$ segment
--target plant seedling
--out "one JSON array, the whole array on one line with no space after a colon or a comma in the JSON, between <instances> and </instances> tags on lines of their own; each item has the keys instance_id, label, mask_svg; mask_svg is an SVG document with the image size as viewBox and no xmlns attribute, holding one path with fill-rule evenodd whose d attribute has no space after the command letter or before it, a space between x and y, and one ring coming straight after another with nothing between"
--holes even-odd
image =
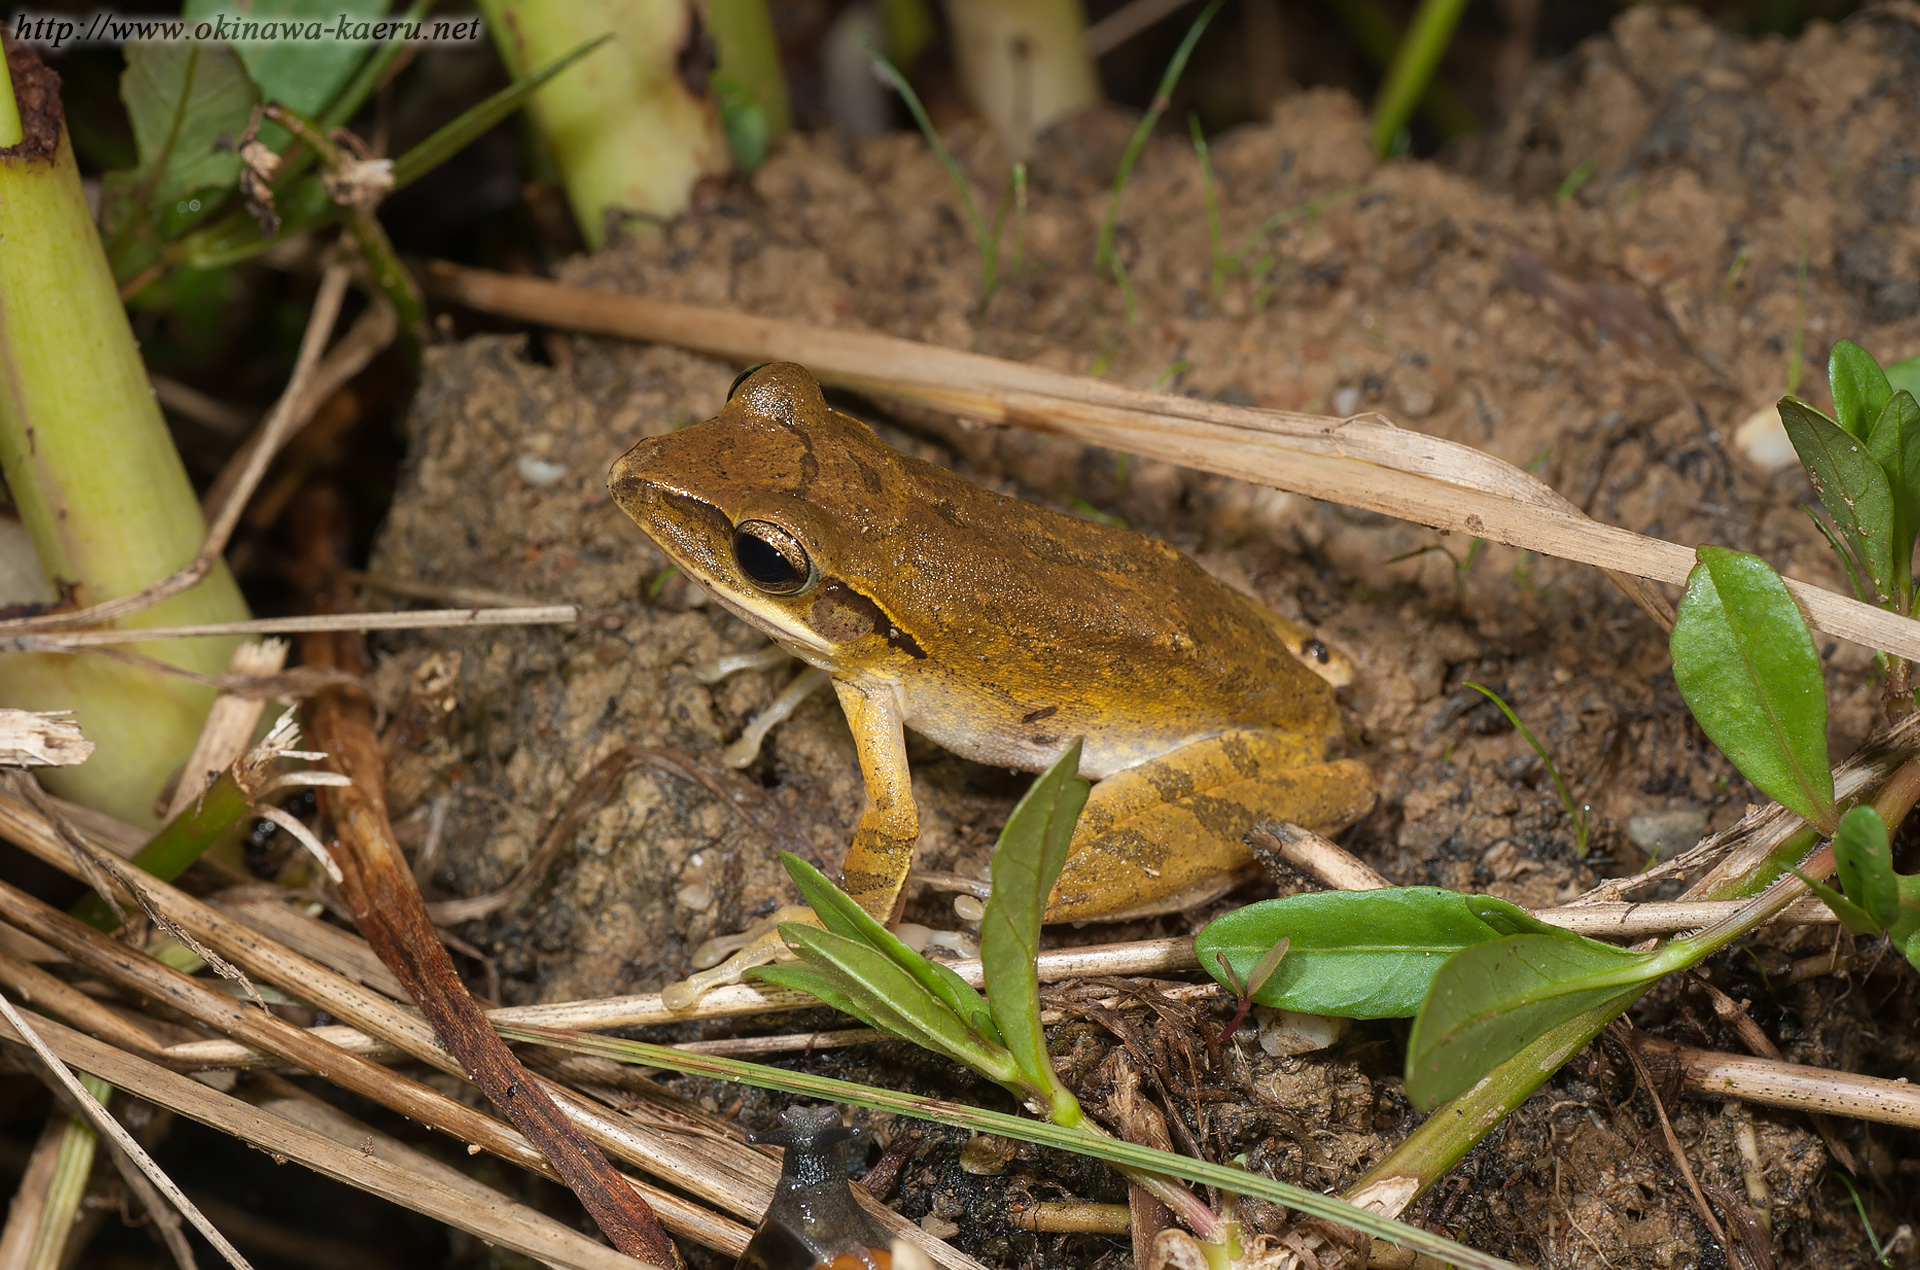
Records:
<instances>
[{"instance_id":1,"label":"plant seedling","mask_svg":"<svg viewBox=\"0 0 1920 1270\"><path fill-rule=\"evenodd\" d=\"M1857 935L1886 936L1916 969L1920 969L1920 874L1900 875L1893 871L1887 827L1873 806L1852 807L1842 819L1834 843L1834 860L1842 887L1838 891L1795 869L1796 874L1813 889L1849 931Z\"/></svg>"},{"instance_id":2,"label":"plant seedling","mask_svg":"<svg viewBox=\"0 0 1920 1270\"><path fill-rule=\"evenodd\" d=\"M1583 859L1587 856L1590 824L1590 808L1583 805L1577 806L1551 756L1542 743L1502 697L1484 685L1470 682L1465 685L1479 692L1494 704L1522 736L1544 763L1562 805L1568 815L1574 831L1576 856Z\"/></svg>"}]
</instances>

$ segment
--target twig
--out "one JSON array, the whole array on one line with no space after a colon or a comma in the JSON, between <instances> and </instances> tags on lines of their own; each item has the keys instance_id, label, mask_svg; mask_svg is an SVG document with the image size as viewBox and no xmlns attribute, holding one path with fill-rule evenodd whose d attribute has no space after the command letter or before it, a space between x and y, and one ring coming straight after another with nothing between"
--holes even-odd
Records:
<instances>
[{"instance_id":1,"label":"twig","mask_svg":"<svg viewBox=\"0 0 1920 1270\"><path fill-rule=\"evenodd\" d=\"M372 631L543 624L571 624L579 619L579 609L572 605L547 605L509 608L469 608L298 616L168 627L89 630L28 635L0 635L0 651L54 652L91 647L184 638L241 635L252 636L295 633Z\"/></svg>"},{"instance_id":2,"label":"twig","mask_svg":"<svg viewBox=\"0 0 1920 1270\"><path fill-rule=\"evenodd\" d=\"M1776 1061L1679 1046L1636 1032L1631 1044L1647 1057L1678 1067L1688 1090L1707 1097L1726 1098L1920 1129L1920 1088L1909 1083Z\"/></svg>"},{"instance_id":3,"label":"twig","mask_svg":"<svg viewBox=\"0 0 1920 1270\"><path fill-rule=\"evenodd\" d=\"M1089 56L1097 59L1194 1L1190 0L1132 0L1118 9L1086 27L1083 36L1083 44Z\"/></svg>"},{"instance_id":4,"label":"twig","mask_svg":"<svg viewBox=\"0 0 1920 1270\"><path fill-rule=\"evenodd\" d=\"M265 698L251 698L224 692L211 704L196 743L178 777L178 782L162 820L169 822L197 799L222 772L251 746L265 707ZM284 640L271 639L244 643L234 650L227 665L229 674L244 677L278 675L284 668L288 647Z\"/></svg>"},{"instance_id":5,"label":"twig","mask_svg":"<svg viewBox=\"0 0 1920 1270\"><path fill-rule=\"evenodd\" d=\"M119 1122L84 1089L76 1077L34 1029L30 1027L4 994L0 994L0 1012L16 1037L24 1042L39 1058L48 1072L98 1132L113 1142L230 1264L241 1270L250 1270L249 1264L187 1198Z\"/></svg>"},{"instance_id":6,"label":"twig","mask_svg":"<svg viewBox=\"0 0 1920 1270\"><path fill-rule=\"evenodd\" d=\"M1732 1027L1749 1050L1761 1058L1776 1061L1783 1061L1780 1049L1749 1014L1744 1004L1735 1001L1717 986L1702 976L1694 975L1694 981L1706 991L1716 1015ZM1854 1157L1829 1118L1817 1112L1808 1115L1835 1160L1849 1173L1857 1172Z\"/></svg>"}]
</instances>

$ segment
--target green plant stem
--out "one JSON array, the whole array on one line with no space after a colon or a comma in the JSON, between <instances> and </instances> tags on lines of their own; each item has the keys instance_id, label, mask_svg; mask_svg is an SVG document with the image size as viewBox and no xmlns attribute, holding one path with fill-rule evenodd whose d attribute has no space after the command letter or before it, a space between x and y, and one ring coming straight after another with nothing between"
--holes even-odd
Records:
<instances>
[{"instance_id":1,"label":"green plant stem","mask_svg":"<svg viewBox=\"0 0 1920 1270\"><path fill-rule=\"evenodd\" d=\"M24 1270L57 1270L62 1264L97 1151L98 1136L91 1124L81 1115L66 1112L66 1122L52 1178ZM99 1102L105 1106L113 1087L97 1076L80 1075L82 1086Z\"/></svg>"},{"instance_id":2,"label":"green plant stem","mask_svg":"<svg viewBox=\"0 0 1920 1270\"><path fill-rule=\"evenodd\" d=\"M1410 29L1399 44L1375 104L1372 140L1376 154L1383 159L1390 155L1397 139L1432 80L1436 69L1449 44L1467 0L1422 0Z\"/></svg>"},{"instance_id":3,"label":"green plant stem","mask_svg":"<svg viewBox=\"0 0 1920 1270\"><path fill-rule=\"evenodd\" d=\"M1513 1270L1507 1262L1436 1235L1351 1206L1340 1200L1254 1173L1130 1143L1085 1127L1070 1129L1046 1122L749 1062L702 1055L671 1047L558 1029L501 1023L495 1027L506 1039L811 1097L942 1123L1099 1158L1113 1164L1264 1199L1363 1231L1376 1237L1475 1270Z\"/></svg>"},{"instance_id":4,"label":"green plant stem","mask_svg":"<svg viewBox=\"0 0 1920 1270\"><path fill-rule=\"evenodd\" d=\"M950 0L945 6L958 78L969 102L989 121L1008 158L1027 159L1034 137L1053 120L1100 102L1099 76L1082 40L1086 20L1080 0Z\"/></svg>"},{"instance_id":5,"label":"green plant stem","mask_svg":"<svg viewBox=\"0 0 1920 1270\"><path fill-rule=\"evenodd\" d=\"M691 92L679 69L689 12L684 0L481 0L479 6L503 62L517 78L586 41L612 32L614 42L571 75L545 86L529 103L530 116L557 163L577 224L590 248L602 247L611 232L636 220L659 223L685 211L697 180L726 173L733 164L714 102Z\"/></svg>"},{"instance_id":6,"label":"green plant stem","mask_svg":"<svg viewBox=\"0 0 1920 1270\"><path fill-rule=\"evenodd\" d=\"M759 111L764 124L763 145L775 144L791 130L791 111L767 0L708 0L707 19L717 50L716 80L746 97Z\"/></svg>"},{"instance_id":7,"label":"green plant stem","mask_svg":"<svg viewBox=\"0 0 1920 1270\"><path fill-rule=\"evenodd\" d=\"M223 772L200 797L172 819L131 858L134 865L162 881L172 881L245 818L254 803L229 772ZM72 915L101 930L112 930L117 921L116 913L103 897L91 893L73 906Z\"/></svg>"},{"instance_id":8,"label":"green plant stem","mask_svg":"<svg viewBox=\"0 0 1920 1270\"><path fill-rule=\"evenodd\" d=\"M1547 1031L1494 1070L1476 1086L1440 1107L1345 1193L1350 1200L1395 1213L1436 1182L1565 1063L1654 985L1646 983L1626 988L1622 995ZM1668 972L1690 966L1763 924L1806 890L1805 884L1790 875L1774 883L1742 911L1688 941L1676 941L1662 950ZM1871 801L1889 827L1897 826L1920 799L1920 757L1910 758L1887 777ZM1824 877L1833 871L1830 846L1809 857L1802 867L1809 876ZM1743 877L1701 899L1744 898ZM1815 840L1810 829L1790 840L1806 846Z\"/></svg>"},{"instance_id":9,"label":"green plant stem","mask_svg":"<svg viewBox=\"0 0 1920 1270\"><path fill-rule=\"evenodd\" d=\"M81 188L70 145L56 118L35 123L59 132L27 139L16 153L0 156L0 225L6 225L6 248L0 251L0 466L49 588L83 605L135 592L192 560L207 533L199 504L161 415ZM0 704L27 709L73 709L97 751L85 765L47 771L42 782L60 794L139 825L155 826L154 799L194 743L214 690L201 684L97 657L12 653L0 658ZM120 622L128 627L243 620L249 615L231 576L221 563L199 586ZM206 675L220 674L239 637L133 645L133 651ZM13 76L47 73L16 48Z\"/></svg>"}]
</instances>

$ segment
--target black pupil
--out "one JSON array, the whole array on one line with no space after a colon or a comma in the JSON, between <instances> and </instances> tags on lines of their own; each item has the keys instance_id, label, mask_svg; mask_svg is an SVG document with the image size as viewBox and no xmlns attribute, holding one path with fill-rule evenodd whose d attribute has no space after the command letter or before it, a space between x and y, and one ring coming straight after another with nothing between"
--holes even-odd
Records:
<instances>
[{"instance_id":1,"label":"black pupil","mask_svg":"<svg viewBox=\"0 0 1920 1270\"><path fill-rule=\"evenodd\" d=\"M742 532L735 535L733 544L736 559L743 572L755 583L768 587L791 587L801 579L801 571L794 561L772 544L754 534Z\"/></svg>"}]
</instances>

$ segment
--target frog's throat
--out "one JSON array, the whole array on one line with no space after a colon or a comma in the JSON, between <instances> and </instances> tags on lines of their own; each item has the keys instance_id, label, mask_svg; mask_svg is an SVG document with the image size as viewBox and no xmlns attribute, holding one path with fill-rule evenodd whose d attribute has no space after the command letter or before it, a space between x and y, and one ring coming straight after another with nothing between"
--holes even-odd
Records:
<instances>
[{"instance_id":1,"label":"frog's throat","mask_svg":"<svg viewBox=\"0 0 1920 1270\"><path fill-rule=\"evenodd\" d=\"M764 632L798 658L822 669L831 669L838 650L835 646L790 613L772 604L761 607L745 602L744 598L701 580L694 578L717 604L729 612Z\"/></svg>"}]
</instances>

